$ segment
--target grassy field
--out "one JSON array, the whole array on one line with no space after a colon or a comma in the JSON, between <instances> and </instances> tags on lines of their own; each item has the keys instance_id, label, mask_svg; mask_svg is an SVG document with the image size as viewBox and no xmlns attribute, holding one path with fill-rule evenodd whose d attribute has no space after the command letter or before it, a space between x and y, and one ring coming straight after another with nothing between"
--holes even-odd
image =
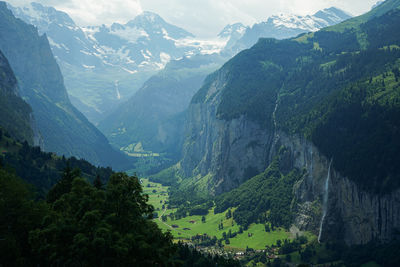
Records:
<instances>
[{"instance_id":1,"label":"grassy field","mask_svg":"<svg viewBox=\"0 0 400 267\"><path fill-rule=\"evenodd\" d=\"M230 239L230 245L226 247L239 248L245 248L247 247L255 249L265 249L266 245L270 246L276 243L277 240L289 239L290 234L284 230L280 229L270 232L265 232L264 224L254 224L249 227L249 229L243 232L243 234L238 235L234 238ZM249 234L253 234L250 237Z\"/></svg>"},{"instance_id":2,"label":"grassy field","mask_svg":"<svg viewBox=\"0 0 400 267\"><path fill-rule=\"evenodd\" d=\"M144 193L149 195L149 199L148 204L153 205L156 212L160 215L163 212L162 207L168 199L168 187L162 186L161 184L149 182L149 180L147 179L140 179L141 181Z\"/></svg>"},{"instance_id":3,"label":"grassy field","mask_svg":"<svg viewBox=\"0 0 400 267\"><path fill-rule=\"evenodd\" d=\"M224 232L228 234L229 231L233 232L239 232L239 226L234 222L233 218L226 218L226 212L214 214L214 209L210 209L208 214L205 217L205 223L202 222L202 216L190 216L176 220L172 220L168 217L168 221L164 222L159 218L156 218L155 221L163 231L170 231L176 239L188 239L192 236L206 234L212 237L215 236L219 239L221 239ZM228 249L244 249L247 247L255 249L264 249L266 245L270 246L277 243L275 242L279 239L281 240L288 239L291 234L281 229L275 229L275 231L265 232L264 224L253 224L247 230L233 238L229 238L231 244L224 246ZM162 207L168 199L168 187L164 186L160 184L151 182L147 179L141 179L144 193L149 195L149 204L153 205L159 216L167 215L176 211L177 210L167 209L163 210ZM223 229L218 229L222 221ZM179 227L174 228L170 227L174 225ZM235 211L231 208L231 212Z\"/></svg>"},{"instance_id":4,"label":"grassy field","mask_svg":"<svg viewBox=\"0 0 400 267\"><path fill-rule=\"evenodd\" d=\"M234 222L232 218L226 220L225 213L215 214L213 210L212 208L205 217L206 219L205 223L202 222L202 216L190 216L177 220L172 220L168 219L165 223L156 220L162 230L171 230L171 232L175 238L189 238L198 234L206 234L210 236L215 236L219 239L222 238L224 232L227 233L231 231L232 233L239 232L239 226ZM276 229L275 231L265 232L264 224L252 224L248 229L241 234L237 234L234 238L230 238L230 244L225 246L228 249L244 249L247 247L255 249L264 249L266 245L272 246L278 239L282 240L287 239L291 236L289 233L281 229ZM224 228L219 230L218 226L222 221ZM172 229L166 225L176 225L179 227Z\"/></svg>"}]
</instances>

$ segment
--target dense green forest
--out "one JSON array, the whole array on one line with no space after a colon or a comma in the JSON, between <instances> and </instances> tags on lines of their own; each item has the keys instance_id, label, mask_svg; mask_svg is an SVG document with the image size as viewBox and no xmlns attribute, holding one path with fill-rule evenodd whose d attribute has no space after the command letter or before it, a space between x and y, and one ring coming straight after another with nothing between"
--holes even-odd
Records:
<instances>
[{"instance_id":1,"label":"dense green forest","mask_svg":"<svg viewBox=\"0 0 400 267\"><path fill-rule=\"evenodd\" d=\"M303 174L301 171L295 169L289 172L284 167L285 149L282 149L280 158L276 157L269 167L262 173L252 178L237 188L229 192L216 197L215 201L216 205L215 212L218 213L223 212L232 207L238 207L233 213L234 220L239 224L246 227L253 223L265 223L269 222L273 226L285 227L287 230L293 222L294 211L292 207L293 191L293 187L294 183L301 179Z\"/></svg>"},{"instance_id":2,"label":"dense green forest","mask_svg":"<svg viewBox=\"0 0 400 267\"><path fill-rule=\"evenodd\" d=\"M113 174L106 186L93 186L84 179L75 176L73 172L66 170L62 178L48 194L53 197L46 202L34 200L28 186L21 179L1 168L0 172L1 194L1 202L0 207L2 215L1 243L1 262L7 266L17 265L26 266L40 265L45 266L55 265L72 266L76 265L91 266L125 266L138 264L142 266L169 263L174 250L171 237L168 233L164 235L151 220L153 208L146 204L147 197L143 195L139 180L135 177L129 177L122 173Z\"/></svg>"},{"instance_id":3,"label":"dense green forest","mask_svg":"<svg viewBox=\"0 0 400 267\"><path fill-rule=\"evenodd\" d=\"M365 190L384 193L397 189L400 185L400 169L396 163L400 160L398 156L400 135L397 125L399 120L400 35L398 28L400 21L400 12L397 1L386 1L382 6L365 15L314 33L304 34L288 40L260 39L258 43L250 49L244 51L225 64L223 68L208 77L204 85L193 99L191 103L207 103L206 96L211 84L221 79L226 82L222 88L221 98L217 112L217 118L228 121L243 115L248 119L257 122L273 133L280 130L292 135L296 134L303 135L314 143L327 158L332 158L335 169L358 184Z\"/></svg>"},{"instance_id":4,"label":"dense green forest","mask_svg":"<svg viewBox=\"0 0 400 267\"><path fill-rule=\"evenodd\" d=\"M293 190L294 184L302 178L304 174L301 170L290 170L287 168L288 150L282 147L279 153L279 156L275 158L269 167L262 173L253 177L234 190L212 198L204 198L199 196L189 188L189 190L181 190L177 183L171 182L169 192L169 206L177 209L174 215L177 219L188 216L197 215L206 215L215 204L214 213L220 213L232 208L236 208L233 213L233 217L236 223L246 228L253 223L270 223L272 226L289 228L292 223L295 210L292 208ZM171 170L168 174L173 175ZM152 179L153 182L158 178Z\"/></svg>"},{"instance_id":5,"label":"dense green forest","mask_svg":"<svg viewBox=\"0 0 400 267\"><path fill-rule=\"evenodd\" d=\"M77 169L65 168L61 178L47 194L46 201L37 199L32 187L13 173L4 168L3 162L0 166L0 233L0 265L5 266L236 266L238 262L220 257L207 257L182 244L174 245L170 233L162 233L156 223L152 221L154 208L147 204L148 196L143 193L138 177L130 177L123 173L112 173L107 184L103 184L98 178L94 180L93 185L80 176L81 172Z\"/></svg>"},{"instance_id":6,"label":"dense green forest","mask_svg":"<svg viewBox=\"0 0 400 267\"><path fill-rule=\"evenodd\" d=\"M311 140L328 158L332 158L335 169L357 182L365 190L384 193L392 191L400 186L400 169L397 163L400 159L398 153L400 146L399 140L400 136L397 125L400 118L400 86L399 82L400 72L400 35L396 29L400 21L400 11L392 11L382 17L376 18L360 26L367 37L368 49L337 55L337 48L329 48L320 42L320 47L330 58L333 53L334 58L326 63L316 62L296 72L291 79L286 81L281 94L277 118L281 128L291 133L301 133ZM321 33L315 33L314 42L318 39Z\"/></svg>"},{"instance_id":7,"label":"dense green forest","mask_svg":"<svg viewBox=\"0 0 400 267\"><path fill-rule=\"evenodd\" d=\"M74 157L68 158L58 156L54 153L44 152L38 147L31 147L26 141L22 143L17 142L12 138L10 134L0 127L0 146L1 152L0 159L4 167L9 171L14 173L35 187L39 197L43 198L53 185L59 180L64 169L68 166L73 169L77 168L81 170L82 176L91 181L92 181L98 176L104 184L113 172L111 168L97 167L82 159L78 159Z\"/></svg>"}]
</instances>

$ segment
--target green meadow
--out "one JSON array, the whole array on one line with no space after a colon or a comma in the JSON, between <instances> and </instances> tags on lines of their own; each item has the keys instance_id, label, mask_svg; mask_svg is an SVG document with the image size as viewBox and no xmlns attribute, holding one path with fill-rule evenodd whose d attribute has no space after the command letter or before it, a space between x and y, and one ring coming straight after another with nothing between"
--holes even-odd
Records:
<instances>
[{"instance_id":1,"label":"green meadow","mask_svg":"<svg viewBox=\"0 0 400 267\"><path fill-rule=\"evenodd\" d=\"M246 249L246 247L256 249L264 249L266 245L270 246L276 244L277 240L290 239L290 233L280 228L274 229L274 231L266 232L264 224L253 224L246 230L239 234L240 227L233 219L226 216L227 211L222 213L214 214L214 208L210 209L208 213L205 217L205 222L202 222L202 216L189 216L176 220L171 220L170 216L164 223L161 219L161 215L168 215L176 211L173 209L167 209L168 195L168 187L160 184L151 182L147 179L141 179L144 193L149 195L149 204L153 205L159 217L154 219L155 221L163 231L171 231L174 238L188 240L193 236L206 234L211 237L215 236L219 239L223 238L223 233L238 233L235 237L229 238L230 244L223 243L226 249ZM223 229L219 226L222 222ZM231 213L235 210L231 208ZM161 209L164 205L165 210Z\"/></svg>"}]
</instances>

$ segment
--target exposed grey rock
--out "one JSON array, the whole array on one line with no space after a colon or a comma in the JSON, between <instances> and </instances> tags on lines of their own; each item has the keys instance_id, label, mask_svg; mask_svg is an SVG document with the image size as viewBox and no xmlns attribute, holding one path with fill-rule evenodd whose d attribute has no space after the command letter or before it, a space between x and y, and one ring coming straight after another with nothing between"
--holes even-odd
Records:
<instances>
[{"instance_id":1,"label":"exposed grey rock","mask_svg":"<svg viewBox=\"0 0 400 267\"><path fill-rule=\"evenodd\" d=\"M218 194L231 190L251 177L246 177L246 170L253 170L260 173L268 166L270 150L273 156L277 155L277 150L283 146L289 149L289 156L284 158L283 167L289 171L294 168L306 169L307 173L302 180L297 182L293 188L294 196L292 208L296 215L294 219L294 225L302 230L308 230L318 234L320 229L322 216L322 203L329 166L331 160L321 153L316 146L302 136L294 135L289 135L284 132L264 128L244 116L228 121L222 120L217 117L217 108L220 102L220 94L225 85L224 73L220 73L218 77L209 88L204 103L192 103L189 108L186 129L186 137L183 151L182 170L186 177L208 177L208 186L211 194ZM347 244L364 244L372 240L389 241L400 228L400 189L388 195L378 195L362 190L353 182L336 171L333 158L328 189L329 193L326 216L322 224L321 235L321 241L330 240L344 239ZM276 144L272 144L275 137L277 137Z\"/></svg>"},{"instance_id":2,"label":"exposed grey rock","mask_svg":"<svg viewBox=\"0 0 400 267\"><path fill-rule=\"evenodd\" d=\"M331 240L343 238L347 244L365 244L372 240L389 241L396 233L400 227L400 189L389 194L379 195L367 192L359 188L355 183L332 168L329 189L328 210L322 229L322 240ZM299 206L297 209L297 215L295 221L296 226L304 230L312 230L318 233L317 221L321 219L321 213L315 213L313 208L309 208L315 203L321 203L322 197L324 193L324 183L327 176L328 168L330 160L320 153L318 149L310 142L298 136L289 136L284 133L280 133L280 143L288 148L292 151L293 159L293 167L300 168L306 168L308 175L295 186L295 199ZM314 217L314 222L310 218Z\"/></svg>"},{"instance_id":3,"label":"exposed grey rock","mask_svg":"<svg viewBox=\"0 0 400 267\"><path fill-rule=\"evenodd\" d=\"M206 97L207 103L192 103L188 110L188 115L185 133L186 138L183 150L183 155L182 166L184 174L188 177L201 176L199 177L209 176L211 194L219 194L231 190L253 176L263 171L268 165L268 149L271 139L271 132L264 129L258 124L247 119L245 116L229 121L222 120L217 118L217 109L220 99L220 94L224 85L224 74L220 73L218 79L211 85Z\"/></svg>"}]
</instances>

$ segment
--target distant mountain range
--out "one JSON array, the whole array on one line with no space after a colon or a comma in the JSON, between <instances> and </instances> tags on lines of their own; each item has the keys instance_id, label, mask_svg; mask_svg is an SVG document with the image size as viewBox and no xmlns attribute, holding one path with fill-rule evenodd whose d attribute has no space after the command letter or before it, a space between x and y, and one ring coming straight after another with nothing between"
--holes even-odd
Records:
<instances>
[{"instance_id":1,"label":"distant mountain range","mask_svg":"<svg viewBox=\"0 0 400 267\"><path fill-rule=\"evenodd\" d=\"M16 17L36 26L40 34L45 34L63 75L66 87L72 103L92 122L98 125L115 147L124 149L140 143L147 149L157 152L172 152L181 151L182 131L180 122L184 117L183 113L186 109L192 97L200 87L205 77L219 67L237 53L254 45L259 38L266 37L284 38L295 36L301 33L317 30L322 27L333 25L350 17L347 13L335 8L322 10L311 16L282 15L270 17L267 21L248 27L240 23L226 26L214 40L199 40L186 30L170 24L154 13L145 12L125 24L115 23L111 25L80 27L65 13L37 3L32 3L23 7L8 6ZM168 62L172 63L164 70Z\"/></svg>"},{"instance_id":2,"label":"distant mountain range","mask_svg":"<svg viewBox=\"0 0 400 267\"><path fill-rule=\"evenodd\" d=\"M115 23L111 25L80 27L65 13L37 3L32 3L23 7L15 7L8 5L16 17L36 26L41 34L46 33L53 52L59 64L65 80L66 87L73 103L91 122L97 124L111 113L121 103L129 99L143 84L146 80L163 68L169 61L199 54L223 53L225 57L230 57L242 50L251 47L261 37L287 38L305 32L318 30L319 28L335 24L350 17L346 13L335 8L326 9L311 16L303 16L287 15L273 16L266 21L247 28L241 23L226 26L214 40L199 40L186 30L170 24L153 12L145 12L125 24Z\"/></svg>"},{"instance_id":3,"label":"distant mountain range","mask_svg":"<svg viewBox=\"0 0 400 267\"><path fill-rule=\"evenodd\" d=\"M335 7L325 9L321 10L312 15L301 16L292 14L281 14L272 16L263 22L255 24L251 27L247 27L245 32L241 38L233 45L227 48L230 52L234 54L242 50L249 48L257 42L259 38L266 37L280 39L290 38L305 32L314 32L325 27L334 25L350 18L351 18L351 15Z\"/></svg>"},{"instance_id":4,"label":"distant mountain range","mask_svg":"<svg viewBox=\"0 0 400 267\"><path fill-rule=\"evenodd\" d=\"M168 23L155 13L145 12L125 24L114 23L110 26L103 25L99 26L79 27L74 22L67 14L50 7L46 7L36 3L32 3L23 7L15 7L8 5L16 17L36 26L41 34L46 33L53 52L64 76L67 89L72 101L92 122L97 123L116 107L134 94L147 79L165 66L170 60L180 58L185 55L219 52L224 46L230 35L226 35L213 41L203 41L195 39L193 35L185 30Z\"/></svg>"},{"instance_id":5,"label":"distant mountain range","mask_svg":"<svg viewBox=\"0 0 400 267\"><path fill-rule=\"evenodd\" d=\"M139 143L146 149L160 153L165 151L169 157L176 158L180 155L180 147L183 141L183 132L182 121L185 117L184 113L188 106L192 97L201 86L206 76L221 66L240 50L248 48L255 44L260 37L276 37L295 36L299 33L313 31L328 25L333 25L350 17L344 12L335 8L330 8L318 12L312 16L283 15L272 17L266 22L255 25L251 28L239 23L227 26L219 33L218 37L223 40L228 40L223 50L219 54L190 56L174 61L157 74L151 77L135 95L100 122L99 127L108 138L112 144L124 150L130 147L132 148Z\"/></svg>"}]
</instances>

